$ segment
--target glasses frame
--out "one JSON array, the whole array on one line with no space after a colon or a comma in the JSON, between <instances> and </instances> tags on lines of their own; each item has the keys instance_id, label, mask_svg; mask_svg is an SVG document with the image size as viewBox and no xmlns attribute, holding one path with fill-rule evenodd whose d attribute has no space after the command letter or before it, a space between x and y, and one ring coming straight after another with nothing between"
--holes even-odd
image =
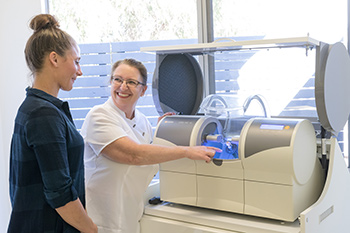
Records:
<instances>
[{"instance_id":1,"label":"glasses frame","mask_svg":"<svg viewBox=\"0 0 350 233\"><path fill-rule=\"evenodd\" d=\"M121 86L124 82L125 82L125 83L128 88L133 87L131 88L135 88L139 85L145 86L146 84L143 83L138 81L138 80L131 79L125 80L119 77L112 76L112 81L116 83ZM136 85L132 84L131 86L130 83L136 83ZM121 80L121 82L119 81L116 80Z\"/></svg>"}]
</instances>

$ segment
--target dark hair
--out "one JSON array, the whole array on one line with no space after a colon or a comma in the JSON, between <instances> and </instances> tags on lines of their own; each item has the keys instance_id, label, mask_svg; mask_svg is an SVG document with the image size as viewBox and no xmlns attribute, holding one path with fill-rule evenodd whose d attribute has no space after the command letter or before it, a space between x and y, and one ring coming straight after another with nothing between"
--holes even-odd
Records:
<instances>
[{"instance_id":1,"label":"dark hair","mask_svg":"<svg viewBox=\"0 0 350 233\"><path fill-rule=\"evenodd\" d=\"M111 81L113 78L113 74L115 70L119 65L124 64L128 65L137 69L138 69L141 75L143 81L142 81L146 86L147 84L147 70L146 68L141 62L131 58L128 59L120 60L114 63L111 70Z\"/></svg>"},{"instance_id":2,"label":"dark hair","mask_svg":"<svg viewBox=\"0 0 350 233\"><path fill-rule=\"evenodd\" d=\"M70 35L59 28L59 24L55 17L49 14L39 14L32 19L29 25L34 31L33 35L29 38L26 44L25 51L25 56L26 62L33 75L34 74L40 71L43 67L44 61L44 57L50 53L54 51L59 55L63 57L65 56L67 51L78 45L75 41Z\"/></svg>"}]
</instances>

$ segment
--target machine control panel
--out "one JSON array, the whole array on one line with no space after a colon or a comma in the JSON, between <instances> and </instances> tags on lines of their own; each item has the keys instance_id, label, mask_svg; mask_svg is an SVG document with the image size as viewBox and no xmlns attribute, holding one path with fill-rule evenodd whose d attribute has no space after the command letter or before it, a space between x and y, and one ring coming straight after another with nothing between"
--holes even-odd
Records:
<instances>
[{"instance_id":1,"label":"machine control panel","mask_svg":"<svg viewBox=\"0 0 350 233\"><path fill-rule=\"evenodd\" d=\"M246 158L255 154L261 151L268 150L273 148L290 146L291 141L293 132L298 121L289 121L286 124L284 120L274 119L275 120L260 119L255 119L252 123L248 130L246 138L245 149L244 147L245 153Z\"/></svg>"}]
</instances>

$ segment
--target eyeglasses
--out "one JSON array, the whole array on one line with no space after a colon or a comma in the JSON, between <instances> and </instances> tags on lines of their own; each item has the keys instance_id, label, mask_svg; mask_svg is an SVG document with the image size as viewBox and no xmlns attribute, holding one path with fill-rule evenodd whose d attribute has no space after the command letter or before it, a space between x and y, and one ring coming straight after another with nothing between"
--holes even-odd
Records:
<instances>
[{"instance_id":1,"label":"eyeglasses","mask_svg":"<svg viewBox=\"0 0 350 233\"><path fill-rule=\"evenodd\" d=\"M115 84L122 85L123 82L125 82L128 87L130 87L134 88L138 86L138 85L142 85L144 86L145 84L140 82L136 80L131 79L127 80L124 80L118 77L114 78L113 77L113 81Z\"/></svg>"}]
</instances>

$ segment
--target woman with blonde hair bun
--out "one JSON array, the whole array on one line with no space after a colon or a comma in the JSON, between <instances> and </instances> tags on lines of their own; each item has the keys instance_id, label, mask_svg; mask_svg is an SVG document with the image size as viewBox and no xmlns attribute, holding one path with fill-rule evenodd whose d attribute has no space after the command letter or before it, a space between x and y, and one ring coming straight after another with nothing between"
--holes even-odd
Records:
<instances>
[{"instance_id":1,"label":"woman with blonde hair bun","mask_svg":"<svg viewBox=\"0 0 350 233\"><path fill-rule=\"evenodd\" d=\"M85 209L84 162L83 163L84 142L74 125L67 102L64 102L57 98L60 89L67 91L71 90L74 82L82 73L79 63L80 53L78 45L71 36L59 28L58 22L52 15L46 14L34 16L29 25L34 31L33 35L28 39L25 49L25 56L27 64L33 76L33 85L26 89L27 95L17 112L11 144L10 165L10 195L12 207L12 211L8 228L8 233L33 232L37 233L46 232L62 232L66 233L75 232L97 232L97 227L88 216Z\"/></svg>"}]
</instances>

